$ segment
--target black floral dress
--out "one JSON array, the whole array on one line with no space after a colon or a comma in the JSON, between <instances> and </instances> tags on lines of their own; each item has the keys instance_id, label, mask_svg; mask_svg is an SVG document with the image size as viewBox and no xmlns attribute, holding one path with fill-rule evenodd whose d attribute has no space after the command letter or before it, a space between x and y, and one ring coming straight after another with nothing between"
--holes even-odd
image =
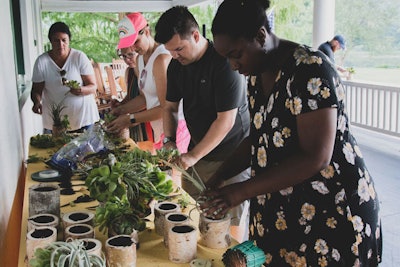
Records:
<instances>
[{"instance_id":1,"label":"black floral dress","mask_svg":"<svg viewBox=\"0 0 400 267\"><path fill-rule=\"evenodd\" d=\"M345 93L339 77L334 67L321 52L312 50L304 46L298 46L293 55L282 67L270 96L265 96L255 76L249 77L249 106L251 115L252 167L252 177L272 166L279 165L282 160L298 148L298 139L296 115L324 108L332 107L337 109L337 129L333 155L328 167L298 185L273 193L258 196L251 201L250 228L250 237L266 253L266 266L311 266L315 267L320 266L377 266L381 259L382 245L378 198L358 145L349 130L349 123L344 104Z\"/></svg>"}]
</instances>

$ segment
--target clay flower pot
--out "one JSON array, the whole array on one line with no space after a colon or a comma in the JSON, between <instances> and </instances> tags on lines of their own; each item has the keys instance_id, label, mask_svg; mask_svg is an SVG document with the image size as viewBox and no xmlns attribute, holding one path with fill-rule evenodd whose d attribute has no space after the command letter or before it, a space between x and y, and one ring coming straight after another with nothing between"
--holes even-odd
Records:
<instances>
[{"instance_id":1,"label":"clay flower pot","mask_svg":"<svg viewBox=\"0 0 400 267\"><path fill-rule=\"evenodd\" d=\"M175 263L188 263L192 261L192 260L196 258L197 250L197 234L196 230L193 226L189 225L179 225L172 227L169 231L168 243L169 251L169 260Z\"/></svg>"},{"instance_id":2,"label":"clay flower pot","mask_svg":"<svg viewBox=\"0 0 400 267\"><path fill-rule=\"evenodd\" d=\"M82 239L81 239L84 243L85 248L88 254L91 255L95 255L101 258L103 258L102 248L102 244L100 240L93 238L84 238Z\"/></svg>"},{"instance_id":3,"label":"clay flower pot","mask_svg":"<svg viewBox=\"0 0 400 267\"><path fill-rule=\"evenodd\" d=\"M59 218L53 214L36 214L38 215L34 215L28 218L28 231L30 231L33 229L40 227L51 227L58 228L59 222Z\"/></svg>"},{"instance_id":4,"label":"clay flower pot","mask_svg":"<svg viewBox=\"0 0 400 267\"><path fill-rule=\"evenodd\" d=\"M169 230L175 226L189 224L189 219L188 215L182 213L178 213L174 212L175 213L170 213L165 216L164 235L164 244L167 248L168 246L168 244Z\"/></svg>"},{"instance_id":5,"label":"clay flower pot","mask_svg":"<svg viewBox=\"0 0 400 267\"><path fill-rule=\"evenodd\" d=\"M106 254L106 258L108 266L129 267L136 267L136 244L129 235L117 235L106 240L105 247Z\"/></svg>"},{"instance_id":6,"label":"clay flower pot","mask_svg":"<svg viewBox=\"0 0 400 267\"><path fill-rule=\"evenodd\" d=\"M41 183L40 184L34 185L29 188L29 216L46 213L53 214L60 218L60 188L57 184Z\"/></svg>"},{"instance_id":7,"label":"clay flower pot","mask_svg":"<svg viewBox=\"0 0 400 267\"><path fill-rule=\"evenodd\" d=\"M158 235L164 236L164 232L165 216L170 213L175 212L179 212L181 207L177 204L172 202L165 201L163 202L157 203L154 208L154 222L155 230Z\"/></svg>"},{"instance_id":8,"label":"clay flower pot","mask_svg":"<svg viewBox=\"0 0 400 267\"><path fill-rule=\"evenodd\" d=\"M200 237L201 235L200 243L206 247L218 249L223 248L228 248L231 244L230 230L230 226L231 218L229 214L225 215L225 217L217 220L208 218L201 214L200 216L199 223Z\"/></svg>"},{"instance_id":9,"label":"clay flower pot","mask_svg":"<svg viewBox=\"0 0 400 267\"><path fill-rule=\"evenodd\" d=\"M67 241L73 239L93 238L94 238L94 229L91 225L83 224L74 224L67 227L64 232L64 237L65 241Z\"/></svg>"},{"instance_id":10,"label":"clay flower pot","mask_svg":"<svg viewBox=\"0 0 400 267\"><path fill-rule=\"evenodd\" d=\"M51 243L56 241L57 239L57 229L53 227L47 226L45 227L38 227L31 230L27 233L26 240L26 250L28 262L34 257L34 253L37 248L44 248Z\"/></svg>"},{"instance_id":11,"label":"clay flower pot","mask_svg":"<svg viewBox=\"0 0 400 267\"><path fill-rule=\"evenodd\" d=\"M95 215L93 212L83 211L73 211L71 212L65 213L62 217L62 218L64 229L71 225L76 224L87 224L93 226L94 226L94 224L93 220Z\"/></svg>"}]
</instances>

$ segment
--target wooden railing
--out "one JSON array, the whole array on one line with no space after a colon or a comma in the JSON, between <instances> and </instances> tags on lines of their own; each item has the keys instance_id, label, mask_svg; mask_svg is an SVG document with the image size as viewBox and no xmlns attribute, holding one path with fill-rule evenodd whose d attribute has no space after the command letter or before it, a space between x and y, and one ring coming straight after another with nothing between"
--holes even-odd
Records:
<instances>
[{"instance_id":1,"label":"wooden railing","mask_svg":"<svg viewBox=\"0 0 400 267\"><path fill-rule=\"evenodd\" d=\"M351 124L368 129L395 136L400 136L400 87L358 82L354 81L343 81L346 92L346 105Z\"/></svg>"}]
</instances>

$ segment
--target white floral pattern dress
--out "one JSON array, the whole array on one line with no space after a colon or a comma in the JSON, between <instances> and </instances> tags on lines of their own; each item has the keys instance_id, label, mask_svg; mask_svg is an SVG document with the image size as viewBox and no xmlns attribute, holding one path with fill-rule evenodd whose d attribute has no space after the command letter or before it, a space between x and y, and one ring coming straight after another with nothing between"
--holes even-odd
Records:
<instances>
[{"instance_id":1,"label":"white floral pattern dress","mask_svg":"<svg viewBox=\"0 0 400 267\"><path fill-rule=\"evenodd\" d=\"M249 77L249 107L251 115L252 167L252 176L272 166L277 165L299 147L296 122L296 115L324 108L332 107L337 109L337 131L333 155L328 167L298 185L273 193L259 196L251 200L250 229L250 237L266 254L266 266L324 267L329 266L377 266L381 259L382 245L378 198L358 145L349 130L349 124L344 105L345 92L340 79L333 66L321 52L312 50L304 46L298 46L293 55L282 67L271 95L267 97L263 94L256 76Z\"/></svg>"}]
</instances>

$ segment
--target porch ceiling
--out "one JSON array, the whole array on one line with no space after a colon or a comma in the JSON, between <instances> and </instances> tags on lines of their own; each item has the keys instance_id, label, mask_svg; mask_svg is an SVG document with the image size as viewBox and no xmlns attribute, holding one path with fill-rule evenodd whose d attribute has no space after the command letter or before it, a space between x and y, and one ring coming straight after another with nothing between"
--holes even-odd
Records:
<instances>
[{"instance_id":1,"label":"porch ceiling","mask_svg":"<svg viewBox=\"0 0 400 267\"><path fill-rule=\"evenodd\" d=\"M66 12L136 12L134 11L143 12L162 12L173 6L177 5L194 6L210 0L146 0L148 1L140 0L123 0L121 1L109 0L44 0L40 0L40 7L41 11Z\"/></svg>"}]
</instances>

